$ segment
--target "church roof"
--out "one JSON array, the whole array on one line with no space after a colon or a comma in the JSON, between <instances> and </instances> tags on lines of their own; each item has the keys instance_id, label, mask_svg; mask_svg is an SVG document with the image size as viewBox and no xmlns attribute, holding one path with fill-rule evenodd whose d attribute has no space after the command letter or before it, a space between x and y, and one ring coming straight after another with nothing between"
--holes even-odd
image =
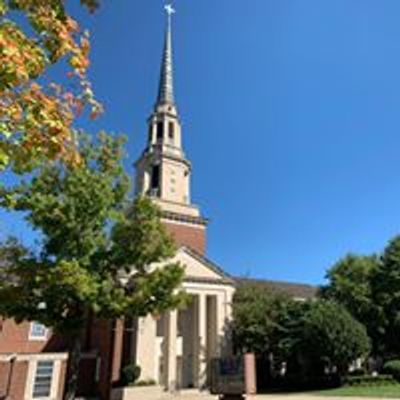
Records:
<instances>
[{"instance_id":1,"label":"church roof","mask_svg":"<svg viewBox=\"0 0 400 400\"><path fill-rule=\"evenodd\" d=\"M307 300L312 299L316 297L318 291L318 287L308 284L278 281L257 279L236 277L234 279L238 286L243 285L253 285L270 291L274 293L285 294L295 299Z\"/></svg>"},{"instance_id":2,"label":"church roof","mask_svg":"<svg viewBox=\"0 0 400 400\"><path fill-rule=\"evenodd\" d=\"M274 293L284 294L298 300L308 300L316 297L318 289L319 287L307 284L269 280L246 278L238 277L234 277L225 272L222 268L203 255L188 247L181 248L188 254L199 261L220 276L222 278L215 281L215 278L195 278L191 276L187 277L187 280L199 280L216 283L218 282L227 284L231 284L237 287L244 285L252 285L266 289Z\"/></svg>"}]
</instances>

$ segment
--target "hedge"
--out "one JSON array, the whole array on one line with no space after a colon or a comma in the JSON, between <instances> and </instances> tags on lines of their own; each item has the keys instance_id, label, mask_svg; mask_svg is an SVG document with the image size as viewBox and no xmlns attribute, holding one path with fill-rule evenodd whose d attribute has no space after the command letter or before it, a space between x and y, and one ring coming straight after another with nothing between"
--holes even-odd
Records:
<instances>
[{"instance_id":1,"label":"hedge","mask_svg":"<svg viewBox=\"0 0 400 400\"><path fill-rule=\"evenodd\" d=\"M393 376L397 381L400 381L400 360L392 360L386 362L383 367L383 371L387 374L389 374Z\"/></svg>"},{"instance_id":2,"label":"hedge","mask_svg":"<svg viewBox=\"0 0 400 400\"><path fill-rule=\"evenodd\" d=\"M355 386L359 387L372 386L383 386L397 384L397 382L392 375L387 374L383 375L379 375L375 376L370 375L352 376L347 377L345 382L346 386Z\"/></svg>"}]
</instances>

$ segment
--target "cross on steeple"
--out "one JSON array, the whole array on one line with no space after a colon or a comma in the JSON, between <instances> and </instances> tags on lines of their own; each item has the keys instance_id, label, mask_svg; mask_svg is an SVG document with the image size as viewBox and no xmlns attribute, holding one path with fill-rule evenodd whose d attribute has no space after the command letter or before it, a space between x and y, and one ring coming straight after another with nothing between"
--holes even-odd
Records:
<instances>
[{"instance_id":1,"label":"cross on steeple","mask_svg":"<svg viewBox=\"0 0 400 400\"><path fill-rule=\"evenodd\" d=\"M173 8L172 4L168 4L166 5L165 5L164 9L165 9L169 17L169 21L171 17L171 15L175 13L175 9Z\"/></svg>"}]
</instances>

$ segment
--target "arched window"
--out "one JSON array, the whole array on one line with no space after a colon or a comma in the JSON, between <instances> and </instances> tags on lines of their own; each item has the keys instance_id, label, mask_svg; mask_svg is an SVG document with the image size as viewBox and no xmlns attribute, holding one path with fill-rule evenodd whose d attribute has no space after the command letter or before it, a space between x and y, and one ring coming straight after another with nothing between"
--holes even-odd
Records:
<instances>
[{"instance_id":1,"label":"arched window","mask_svg":"<svg viewBox=\"0 0 400 400\"><path fill-rule=\"evenodd\" d=\"M154 165L152 166L151 181L151 188L152 192L157 192L159 188L160 178L160 166L158 165Z\"/></svg>"},{"instance_id":2,"label":"arched window","mask_svg":"<svg viewBox=\"0 0 400 400\"><path fill-rule=\"evenodd\" d=\"M162 141L164 133L164 123L162 122L158 122L157 125L157 141Z\"/></svg>"},{"instance_id":3,"label":"arched window","mask_svg":"<svg viewBox=\"0 0 400 400\"><path fill-rule=\"evenodd\" d=\"M175 134L174 130L175 126L173 122L169 122L168 127L168 135L170 139L173 139L174 137L174 132Z\"/></svg>"}]
</instances>

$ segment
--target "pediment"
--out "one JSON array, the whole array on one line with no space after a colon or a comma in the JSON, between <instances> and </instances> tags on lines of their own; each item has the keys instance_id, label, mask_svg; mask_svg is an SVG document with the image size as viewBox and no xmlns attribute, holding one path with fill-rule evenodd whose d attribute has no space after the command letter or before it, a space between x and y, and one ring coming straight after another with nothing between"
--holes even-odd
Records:
<instances>
[{"instance_id":1,"label":"pediment","mask_svg":"<svg viewBox=\"0 0 400 400\"><path fill-rule=\"evenodd\" d=\"M175 258L174 256L174 261L179 261L185 268L185 280L205 280L222 282L230 282L231 278L219 267L215 264L201 255L187 248L183 247L177 251Z\"/></svg>"}]
</instances>

